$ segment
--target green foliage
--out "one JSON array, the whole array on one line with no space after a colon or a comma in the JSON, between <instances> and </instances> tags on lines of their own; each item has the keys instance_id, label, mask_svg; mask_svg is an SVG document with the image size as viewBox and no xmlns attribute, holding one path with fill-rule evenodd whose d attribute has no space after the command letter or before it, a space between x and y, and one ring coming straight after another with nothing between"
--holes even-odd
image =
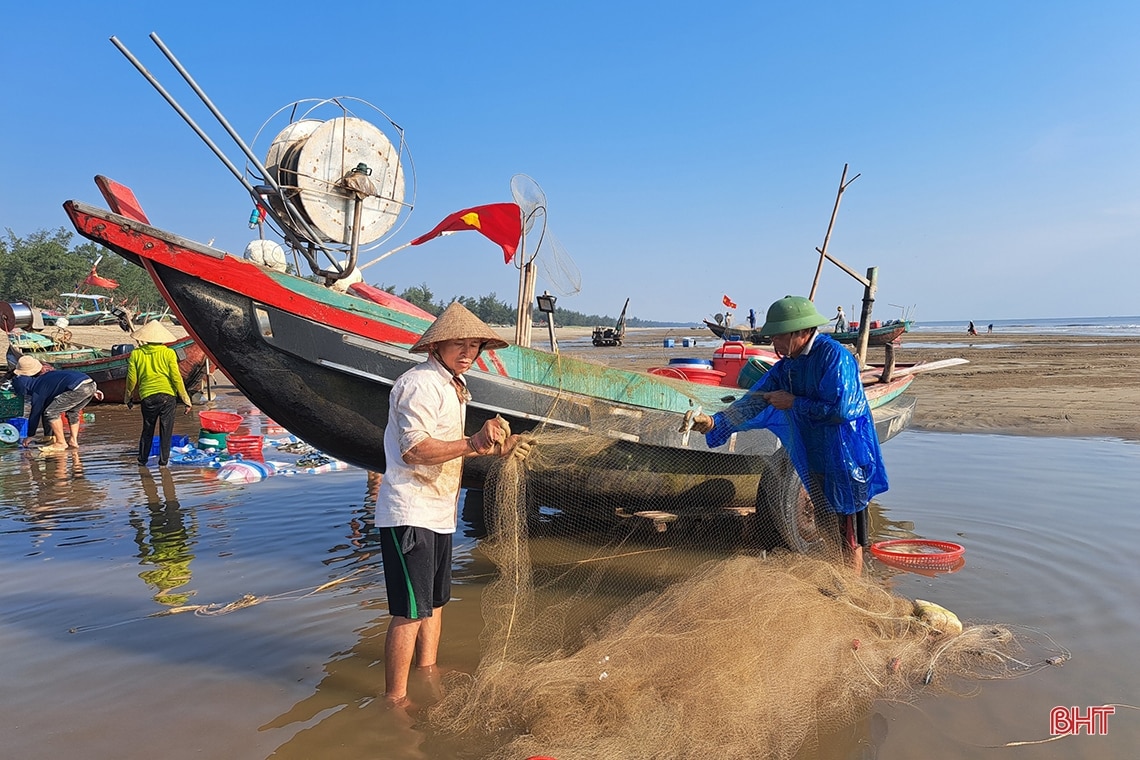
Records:
<instances>
[{"instance_id":1,"label":"green foliage","mask_svg":"<svg viewBox=\"0 0 1140 760\"><path fill-rule=\"evenodd\" d=\"M400 294L401 298L433 314L437 315L442 312L444 305L436 306L432 303L433 298L433 294L426 282L418 286L413 286L406 289ZM394 292L393 288L390 292Z\"/></svg>"},{"instance_id":2,"label":"green foliage","mask_svg":"<svg viewBox=\"0 0 1140 760\"><path fill-rule=\"evenodd\" d=\"M79 292L112 296L116 303L125 303L134 310L162 310L166 305L146 271L90 241L73 246L74 234L61 227L54 231L41 230L25 237L17 236L9 227L6 238L0 238L0 297L10 302L24 301L41 308L58 305L62 292ZM117 281L120 286L112 290L82 283L98 259L98 275Z\"/></svg>"}]
</instances>

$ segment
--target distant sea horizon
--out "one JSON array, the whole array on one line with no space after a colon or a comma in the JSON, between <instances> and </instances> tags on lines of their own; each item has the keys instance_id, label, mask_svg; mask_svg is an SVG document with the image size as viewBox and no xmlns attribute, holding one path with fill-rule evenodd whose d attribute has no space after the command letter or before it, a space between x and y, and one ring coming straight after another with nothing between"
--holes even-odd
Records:
<instances>
[{"instance_id":1,"label":"distant sea horizon","mask_svg":"<svg viewBox=\"0 0 1140 760\"><path fill-rule=\"evenodd\" d=\"M1140 316L1108 316L1104 317L1071 317L1012 319L974 320L974 324L979 333L984 333L992 323L994 333L1021 334L1046 334L1092 336L1140 336ZM922 333L965 332L970 320L915 320L911 332Z\"/></svg>"},{"instance_id":2,"label":"distant sea horizon","mask_svg":"<svg viewBox=\"0 0 1140 760\"><path fill-rule=\"evenodd\" d=\"M1140 316L1108 316L1104 317L1071 317L974 320L975 328L983 334L992 323L994 333L1017 334L1046 334L1088 336L1117 336L1121 337L1140 336ZM970 320L920 320L914 319L910 332L921 333L965 333ZM641 328L694 327L704 327L701 323L688 322L678 323L662 323L656 322Z\"/></svg>"}]
</instances>

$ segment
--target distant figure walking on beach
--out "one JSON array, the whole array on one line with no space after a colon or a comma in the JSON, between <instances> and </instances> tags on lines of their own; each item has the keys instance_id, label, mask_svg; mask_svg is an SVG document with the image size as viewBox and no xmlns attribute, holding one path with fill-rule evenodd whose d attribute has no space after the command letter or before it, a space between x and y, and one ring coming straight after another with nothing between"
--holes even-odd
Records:
<instances>
[{"instance_id":1,"label":"distant figure walking on beach","mask_svg":"<svg viewBox=\"0 0 1140 760\"><path fill-rule=\"evenodd\" d=\"M847 322L844 311L842 306L837 306L837 315L833 318L836 324L835 325L834 332L840 333L848 331Z\"/></svg>"},{"instance_id":2,"label":"distant figure walking on beach","mask_svg":"<svg viewBox=\"0 0 1140 760\"><path fill-rule=\"evenodd\" d=\"M987 326L987 334L989 334L993 332L993 325L992 323Z\"/></svg>"},{"instance_id":3,"label":"distant figure walking on beach","mask_svg":"<svg viewBox=\"0 0 1140 760\"><path fill-rule=\"evenodd\" d=\"M71 370L50 370L45 373L43 364L33 357L25 355L20 357L14 370L13 389L19 396L30 397L31 405L28 421L28 431L33 433L39 427L41 418L49 424L54 441L40 450L46 452L59 452L71 448L77 448L81 413L92 399L102 400L104 394L97 389L95 381L82 372ZM70 435L66 437L62 421L65 414L70 427ZM21 446L27 446L26 438L20 442Z\"/></svg>"},{"instance_id":4,"label":"distant figure walking on beach","mask_svg":"<svg viewBox=\"0 0 1140 760\"><path fill-rule=\"evenodd\" d=\"M970 321L967 328L967 335L976 335L978 334L974 324L972 321Z\"/></svg>"},{"instance_id":5,"label":"distant figure walking on beach","mask_svg":"<svg viewBox=\"0 0 1140 760\"><path fill-rule=\"evenodd\" d=\"M174 341L175 337L159 321L150 321L137 331L134 336L141 345L130 352L123 399L129 410L133 405L133 393L137 389L140 402L143 423L138 445L137 460L140 467L145 467L149 460L156 423L159 430L159 445L158 462L161 467L168 464L172 438L177 396L185 406L185 414L190 415L192 402L185 388L178 364L177 353L166 344Z\"/></svg>"}]
</instances>

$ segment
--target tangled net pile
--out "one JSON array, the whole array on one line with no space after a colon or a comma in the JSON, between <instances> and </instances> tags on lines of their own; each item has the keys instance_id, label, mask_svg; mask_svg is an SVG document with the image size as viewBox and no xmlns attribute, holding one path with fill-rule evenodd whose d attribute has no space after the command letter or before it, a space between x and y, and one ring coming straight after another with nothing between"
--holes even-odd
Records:
<instances>
[{"instance_id":1,"label":"tangled net pile","mask_svg":"<svg viewBox=\"0 0 1140 760\"><path fill-rule=\"evenodd\" d=\"M537 755L559 758L704 758L712 748L723 758L789 758L826 733L856 723L878 699L910 700L922 689L961 689L971 678L1012 675L1023 663L1012 658L1020 645L1007 627L975 626L958 633L916 615L915 604L855 575L832 557L764 550L772 541L758 516L726 510L675 521L663 533L626 513L608 488L600 501L585 496L600 484L628 476L632 488L643 490L634 470L601 472L580 463L620 459L595 437L562 432L542 434L526 463L507 460L489 474L485 493L488 536L479 547L497 565L499 576L484 593L483 657L475 675L455 674L448 680L445 699L430 711L429 720L437 730L462 735L473 757L520 758ZM578 490L566 486L579 477Z\"/></svg>"}]
</instances>

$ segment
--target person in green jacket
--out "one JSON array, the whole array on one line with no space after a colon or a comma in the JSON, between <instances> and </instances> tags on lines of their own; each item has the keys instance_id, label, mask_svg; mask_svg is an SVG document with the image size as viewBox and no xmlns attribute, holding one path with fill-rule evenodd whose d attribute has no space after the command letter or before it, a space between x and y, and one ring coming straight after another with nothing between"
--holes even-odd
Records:
<instances>
[{"instance_id":1,"label":"person in green jacket","mask_svg":"<svg viewBox=\"0 0 1140 760\"><path fill-rule=\"evenodd\" d=\"M133 406L133 396L136 390L140 401L143 423L138 448L138 466L146 466L149 460L156 423L159 429L160 447L158 456L159 466L166 466L169 461L177 396L183 401L186 416L191 413L191 400L186 390L178 365L177 353L166 344L175 341L175 337L159 321L151 321L138 330L133 337L141 344L130 353L124 398L129 409Z\"/></svg>"}]
</instances>

